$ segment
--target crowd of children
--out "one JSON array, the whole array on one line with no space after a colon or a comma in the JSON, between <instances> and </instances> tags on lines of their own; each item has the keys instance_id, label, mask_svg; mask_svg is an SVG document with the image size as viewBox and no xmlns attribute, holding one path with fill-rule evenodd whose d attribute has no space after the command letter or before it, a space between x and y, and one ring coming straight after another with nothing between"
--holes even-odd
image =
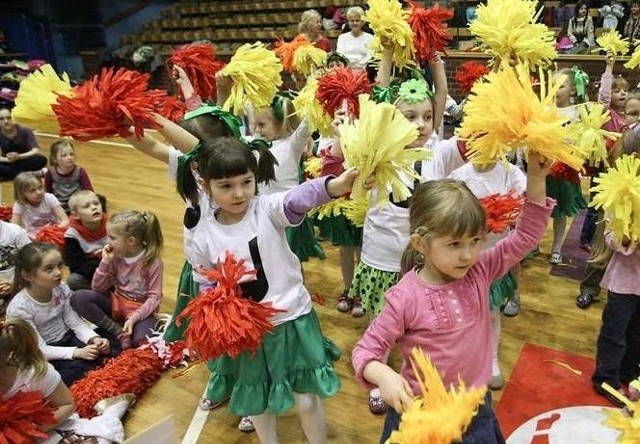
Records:
<instances>
[{"instance_id":1,"label":"crowd of children","mask_svg":"<svg viewBox=\"0 0 640 444\"><path fill-rule=\"evenodd\" d=\"M534 152L514 152L515 165L498 161L487 164L469 163L465 142L456 136L443 140L439 130L449 97L444 62L437 56L419 73L392 69L393 50L383 44L375 99L390 104L418 129L408 148L430 147L431 159L413 164L415 178L402 178L412 197L379 206L379 188L373 188L362 228L341 214L312 222L306 213L334 199L349 196L360 171L345 167L338 126L354 121L344 106L333 117L333 136L319 141L311 132L308 120L296 116L289 95L278 93L269 106L249 109L248 122L199 99L183 67L172 68L189 110L178 125L156 114L154 122L169 145L146 134L126 139L139 151L166 164L185 203L183 238L186 260L180 276L174 315L164 330L166 341L181 339L188 323L175 320L200 290L216 285L207 271L230 255L255 269L255 277L239 283L245 297L278 310L270 319L273 329L256 350L209 361L210 379L199 408L212 409L228 401L230 411L241 418L239 430L254 430L262 443L278 443L276 416L296 405L306 438L312 443L326 443L328 433L322 400L335 395L342 386L333 365L341 351L323 334L300 263L313 256L325 259L315 231L339 247L344 290L335 303L338 312L370 317L368 326L350 356L357 380L370 391L368 405L373 414L387 414L380 442L385 442L399 426L401 417L420 389L409 358L415 346L425 351L449 385L461 379L469 386L499 390L504 386L498 354L502 314L516 316L521 308L518 286L521 260L537 250L550 218L554 222L549 264L561 264L568 219L587 210L580 240L583 248L592 252L575 304L588 309L603 287L608 293L597 348L594 389L618 405L620 401L601 388L603 382L624 393L626 384L640 376L640 308L635 277L640 269L639 246L628 238L616 243L603 213L587 207L578 170L554 177L551 162ZM51 144L48 171L15 172L12 222L0 222L0 310L6 311L6 321L0 322L0 394L5 401L20 391L38 390L54 409L56 423L42 430L59 434L62 442L74 442L75 434L95 436L101 442L123 440L121 419L132 400L128 396L102 405L94 423L73 422L74 402L67 387L123 350L142 345L155 328L162 300L163 236L158 217L150 210L123 210L107 216L105 198L95 193L87 171L76 164L72 141L63 139ZM611 112L605 129L623 134L607 146L610 166L620 155L636 155L640 146L640 96L623 77L614 77L615 55L606 54L597 100ZM323 72L337 64L363 70L371 54L359 46L371 37L360 29L363 9L356 7L345 13L353 31L337 42L348 54L329 54ZM581 119L575 105L589 101L586 74L577 67L556 71L554 78L563 82L555 96L556 109L570 121ZM511 193L524 201L517 223L496 233L487 233L487 215L479 199ZM463 435L463 442L505 443L487 392L484 402ZM320 15L306 11L299 30L319 48L329 44L320 33ZM320 144L321 178L301 180L300 164ZM569 33L588 47L593 46L588 17L581 15L569 25ZM39 231L50 225L65 228L63 249L37 241ZM403 356L401 369L391 368L386 361L395 343ZM229 96L231 80L218 76L218 101ZM587 171L593 178L608 167L593 164ZM364 184L370 189L376 177L367 177Z\"/></svg>"}]
</instances>

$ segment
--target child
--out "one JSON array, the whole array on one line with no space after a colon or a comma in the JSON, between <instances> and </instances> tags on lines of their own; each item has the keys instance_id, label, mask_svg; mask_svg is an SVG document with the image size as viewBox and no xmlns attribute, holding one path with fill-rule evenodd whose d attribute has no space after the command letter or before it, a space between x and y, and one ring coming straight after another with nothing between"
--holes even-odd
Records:
<instances>
[{"instance_id":1,"label":"child","mask_svg":"<svg viewBox=\"0 0 640 444\"><path fill-rule=\"evenodd\" d=\"M34 238L38 229L50 224L56 224L62 226L68 225L68 218L58 199L53 194L45 193L43 184L41 179L32 172L25 172L17 175L14 181L14 200L13 213L11 222L24 227L31 238Z\"/></svg>"},{"instance_id":2,"label":"child","mask_svg":"<svg viewBox=\"0 0 640 444\"><path fill-rule=\"evenodd\" d=\"M80 190L73 194L69 200L69 207L71 212L69 225L64 236L64 247L63 254L65 263L69 268L70 273L67 282L71 290L90 289L93 276L100 262L103 247L107 244L108 240L106 226L107 216L103 211L99 197L91 190Z\"/></svg>"},{"instance_id":3,"label":"child","mask_svg":"<svg viewBox=\"0 0 640 444\"><path fill-rule=\"evenodd\" d=\"M11 290L14 277L15 266L14 266L16 253L19 249L31 242L31 240L24 229L16 224L0 221L0 317L4 315L8 301L12 294Z\"/></svg>"},{"instance_id":4,"label":"child","mask_svg":"<svg viewBox=\"0 0 640 444\"><path fill-rule=\"evenodd\" d=\"M88 190L93 191L92 185L86 170L80 167L75 164L75 153L74 148L70 141L62 139L53 143L50 148L50 156L49 160L51 166L45 174L45 191L57 197L66 213L69 214L70 209L68 203L71 196L78 190Z\"/></svg>"},{"instance_id":5,"label":"child","mask_svg":"<svg viewBox=\"0 0 640 444\"><path fill-rule=\"evenodd\" d=\"M491 195L513 193L517 195L522 195L526 188L526 177L523 172L510 163L502 162L496 162L482 166L472 163L468 163L451 173L450 178L463 181L479 200ZM518 314L520 306L518 283L520 271L519 261L504 275L492 283L489 292L493 339L493 351L492 374L489 387L494 390L500 389L504 384L499 365L498 354L501 323L500 318L500 309L505 305L505 315L514 316ZM499 240L507 236L510 231L508 227L503 233L489 233L484 248L485 250L492 247Z\"/></svg>"},{"instance_id":6,"label":"child","mask_svg":"<svg viewBox=\"0 0 640 444\"><path fill-rule=\"evenodd\" d=\"M38 343L45 356L61 376L64 382L69 385L83 377L86 372L98 366L101 362L100 355L108 355L111 350L109 340L101 336L86 325L68 303L72 293L67 285L62 282L62 257L55 247L49 244L33 243L25 246L17 253L14 283L15 295L7 307L7 317L26 320L33 325L38 336Z\"/></svg>"},{"instance_id":7,"label":"child","mask_svg":"<svg viewBox=\"0 0 640 444\"><path fill-rule=\"evenodd\" d=\"M158 309L162 296L162 280L163 264L160 258L163 242L163 237L158 219L152 212L130 210L117 213L111 216L107 225L108 243L102 248L101 259L92 281L92 290L79 290L72 296L71 303L75 310L83 317L116 337L124 349L138 346L154 328L156 322L154 314Z\"/></svg>"},{"instance_id":8,"label":"child","mask_svg":"<svg viewBox=\"0 0 640 444\"><path fill-rule=\"evenodd\" d=\"M109 442L120 442L125 438L121 419L132 401L134 395L127 395L100 401L95 410L102 410L101 414L91 419L80 419L74 413L75 404L72 394L52 365L48 363L38 346L38 338L30 324L21 319L9 319L0 323L0 400L11 405L11 398L20 392L40 392L44 400L53 410L55 424L37 424L42 431L49 434L49 438L46 442L58 442L62 443L97 442L88 436L101 438L100 443ZM78 436L77 432L87 436Z\"/></svg>"},{"instance_id":9,"label":"child","mask_svg":"<svg viewBox=\"0 0 640 444\"><path fill-rule=\"evenodd\" d=\"M211 284L199 270L211 268L229 253L237 259L244 259L249 268L258 270L256 279L242 284L247 296L262 303L272 303L274 307L283 311L269 319L276 329L263 337L261 347L254 353L244 352L234 359L224 354L210 366L212 372L206 397L213 402L219 402L230 396L229 411L240 416L251 415L261 443L278 442L275 416L297 404L302 421L302 426L309 442L326 442L326 428L323 408L320 399L332 396L339 390L340 384L331 361L340 353L334 345L322 335L309 293L304 286L299 261L287 246L284 227L301 223L309 209L349 192L357 173L351 169L337 178L322 178L306 182L285 193L255 196L256 182L272 180L274 176L273 167L275 160L268 149L258 146L256 155L240 141L229 138L221 138L202 144L198 160L198 169L214 212L202 222L186 249L188 260L194 267L194 279L201 284ZM250 387L261 387L257 392Z\"/></svg>"},{"instance_id":10,"label":"child","mask_svg":"<svg viewBox=\"0 0 640 444\"><path fill-rule=\"evenodd\" d=\"M412 200L410 211L411 238L403 259L403 268L407 271L398 284L387 292L387 303L352 351L352 362L358 379L364 386L379 386L383 399L390 405L380 443L384 442L398 426L402 411L408 406L419 389L409 361L411 350L416 346L422 348L443 376L445 386L456 385L459 377L470 387L480 387L488 384L491 373L491 324L488 293L491 282L504 274L527 254L543 236L551 209L551 202L545 198L545 179L548 169L537 154L531 152L527 183L527 199L514 232L487 251L481 252L486 232L485 212L476 197L463 183L449 179L427 182L419 187ZM464 443L505 443L491 407L490 391L464 436ZM397 373L384 363L386 351L397 342L404 357L401 372Z\"/></svg>"}]
</instances>

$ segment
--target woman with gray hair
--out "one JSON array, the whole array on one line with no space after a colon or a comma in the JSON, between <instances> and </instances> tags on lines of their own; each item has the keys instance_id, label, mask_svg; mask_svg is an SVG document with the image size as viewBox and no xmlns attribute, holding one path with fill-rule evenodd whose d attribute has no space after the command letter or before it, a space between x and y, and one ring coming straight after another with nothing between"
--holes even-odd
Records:
<instances>
[{"instance_id":1,"label":"woman with gray hair","mask_svg":"<svg viewBox=\"0 0 640 444\"><path fill-rule=\"evenodd\" d=\"M322 23L321 16L316 10L310 9L302 13L301 20L298 26L299 32L309 40L314 46L327 52L331 52L331 42L320 33L322 29Z\"/></svg>"},{"instance_id":2,"label":"woman with gray hair","mask_svg":"<svg viewBox=\"0 0 640 444\"><path fill-rule=\"evenodd\" d=\"M362 31L363 23L362 18L364 11L360 6L355 7L350 7L347 11L346 16L351 31L340 35L337 41L337 52L347 57L350 63L350 67L355 70L360 70L365 68L372 56L372 51L369 46L374 36L368 33Z\"/></svg>"}]
</instances>

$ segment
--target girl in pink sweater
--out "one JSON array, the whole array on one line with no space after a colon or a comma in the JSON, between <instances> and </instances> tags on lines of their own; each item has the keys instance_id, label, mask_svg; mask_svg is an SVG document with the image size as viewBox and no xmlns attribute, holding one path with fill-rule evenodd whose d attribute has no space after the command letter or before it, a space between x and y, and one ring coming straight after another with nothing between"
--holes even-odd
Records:
<instances>
[{"instance_id":1,"label":"girl in pink sweater","mask_svg":"<svg viewBox=\"0 0 640 444\"><path fill-rule=\"evenodd\" d=\"M124 349L139 345L153 329L156 321L153 315L160 305L162 294L162 280L163 264L160 258L163 242L162 232L157 217L151 212L130 210L117 213L111 216L107 226L108 242L102 251L102 258L92 280L92 290L79 290L72 296L71 305L81 316L117 337Z\"/></svg>"},{"instance_id":2,"label":"girl in pink sweater","mask_svg":"<svg viewBox=\"0 0 640 444\"><path fill-rule=\"evenodd\" d=\"M375 318L353 350L352 361L358 380L367 387L378 386L383 400L393 408L388 410L381 443L399 426L400 415L419 391L418 384L411 368L409 357L413 347L420 347L431 359L443 376L445 385L457 384L458 376L469 386L486 386L491 377L492 355L491 322L489 308L489 288L493 280L503 275L538 243L544 233L554 202L546 198L545 180L549 165L532 152L529 159L526 201L515 230L489 250L481 251L486 234L486 217L482 205L464 183L451 179L426 182L414 194L410 210L410 244L403 258L403 270L408 270L399 283L386 292L386 303L379 316ZM491 407L490 395L487 391L487 397L464 436L464 442L503 443L504 439ZM404 357L400 374L384 363L385 352L397 342Z\"/></svg>"}]
</instances>

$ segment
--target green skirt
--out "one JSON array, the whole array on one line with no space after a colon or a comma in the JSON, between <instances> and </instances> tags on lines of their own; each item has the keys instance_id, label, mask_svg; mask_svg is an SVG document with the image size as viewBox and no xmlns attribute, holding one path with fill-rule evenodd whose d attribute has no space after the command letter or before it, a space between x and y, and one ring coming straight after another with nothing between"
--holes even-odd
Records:
<instances>
[{"instance_id":1,"label":"green skirt","mask_svg":"<svg viewBox=\"0 0 640 444\"><path fill-rule=\"evenodd\" d=\"M277 326L273 332L264 336L261 347L254 353L244 352L234 358L224 355L216 360L208 362L208 366L212 373L209 379L206 397L214 402L223 401L230 396L229 411L238 416L258 415L268 410L271 414L280 414L294 406L294 393L311 393L323 398L331 397L339 391L341 385L332 362L340 358L340 351L334 343L323 336L314 310L296 319Z\"/></svg>"},{"instance_id":2,"label":"green skirt","mask_svg":"<svg viewBox=\"0 0 640 444\"><path fill-rule=\"evenodd\" d=\"M178 315L182 312L189 302L195 298L199 292L199 284L193 280L191 263L185 261L179 278L176 304L173 315L165 330L163 337L167 342L173 342L182 338L188 325L188 320L184 320L178 328L175 321Z\"/></svg>"},{"instance_id":3,"label":"green skirt","mask_svg":"<svg viewBox=\"0 0 640 444\"><path fill-rule=\"evenodd\" d=\"M372 316L377 316L383 308L385 301L385 292L398 282L400 275L396 272L392 272L382 271L360 262L355 270L354 277L348 295L349 298L360 298L364 309Z\"/></svg>"},{"instance_id":4,"label":"green skirt","mask_svg":"<svg viewBox=\"0 0 640 444\"><path fill-rule=\"evenodd\" d=\"M316 257L322 259L326 258L325 252L316 239L312 222L306 217L300 225L293 227L287 227L285 232L286 234L288 244L291 250L298 258L302 262L308 261L310 257Z\"/></svg>"},{"instance_id":5,"label":"green skirt","mask_svg":"<svg viewBox=\"0 0 640 444\"><path fill-rule=\"evenodd\" d=\"M338 246L355 247L360 247L362 244L362 227L355 227L346 216L341 214L334 217L324 217L315 221L315 223L318 227L322 236Z\"/></svg>"},{"instance_id":6,"label":"green skirt","mask_svg":"<svg viewBox=\"0 0 640 444\"><path fill-rule=\"evenodd\" d=\"M587 203L582 193L582 190L579 184L572 183L568 181L557 179L549 175L546 179L546 190L547 196L556 200L556 205L553 210L552 217L556 218L561 216L572 217L576 216L582 209L587 208Z\"/></svg>"},{"instance_id":7,"label":"green skirt","mask_svg":"<svg viewBox=\"0 0 640 444\"><path fill-rule=\"evenodd\" d=\"M495 310L499 309L515 294L515 290L518 288L518 284L513 273L510 271L502 277L494 281L491 285L489 290L490 304L490 309Z\"/></svg>"}]
</instances>

